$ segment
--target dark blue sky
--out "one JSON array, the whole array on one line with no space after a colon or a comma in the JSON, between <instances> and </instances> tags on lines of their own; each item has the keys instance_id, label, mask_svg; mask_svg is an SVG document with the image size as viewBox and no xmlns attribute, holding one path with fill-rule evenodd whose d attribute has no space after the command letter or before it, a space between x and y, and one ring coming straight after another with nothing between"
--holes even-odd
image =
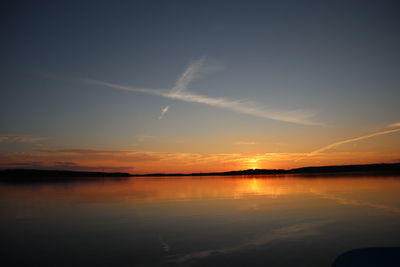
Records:
<instances>
[{"instance_id":1,"label":"dark blue sky","mask_svg":"<svg viewBox=\"0 0 400 267\"><path fill-rule=\"evenodd\" d=\"M274 143L288 143L290 148L281 148L286 152L310 151L321 145L351 136L362 135L399 121L400 77L400 4L396 1L10 1L3 3L1 9L0 76L1 96L0 103L1 135L16 134L45 137L48 146L75 148L123 149L147 135L155 139L150 143L140 142L138 149L156 151L191 152L208 152L209 146L200 147L198 143L219 144L211 146L213 152L236 152L237 147L221 144L220 140L227 136L230 144L235 140L250 140L261 144L256 152L281 150L264 145L267 139ZM88 82L88 79L136 88L161 89L170 90L184 71L197 63L203 65L185 90L211 99L188 101L184 99L138 92L129 92ZM319 144L303 146L298 136L313 136ZM222 99L230 103L213 104L214 99ZM160 111L169 106L160 120ZM173 143L183 141L186 145L180 146Z\"/></svg>"}]
</instances>

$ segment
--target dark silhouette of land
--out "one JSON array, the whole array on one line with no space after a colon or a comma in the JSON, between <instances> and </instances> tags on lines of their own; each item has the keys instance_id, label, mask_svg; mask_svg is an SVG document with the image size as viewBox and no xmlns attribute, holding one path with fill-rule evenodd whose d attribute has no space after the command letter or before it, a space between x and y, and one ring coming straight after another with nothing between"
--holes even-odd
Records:
<instances>
[{"instance_id":1,"label":"dark silhouette of land","mask_svg":"<svg viewBox=\"0 0 400 267\"><path fill-rule=\"evenodd\" d=\"M303 174L307 175L314 174L331 174L350 173L387 174L393 174L400 175L400 163L384 163L382 164L352 165L322 166L316 167L305 167L286 170L282 169L252 169L237 171L220 172L198 173L191 173L187 174L179 173L164 173L142 174L132 174L120 172L109 173L107 172L86 172L74 171L52 170L24 169L12 169L0 170L0 181L5 182L54 181L61 181L70 180L74 178L117 178L140 177L146 177L155 176L159 177L178 176L224 176L247 175L265 175L288 174Z\"/></svg>"},{"instance_id":2,"label":"dark silhouette of land","mask_svg":"<svg viewBox=\"0 0 400 267\"><path fill-rule=\"evenodd\" d=\"M387 173L393 173L400 174L400 163L383 163L381 164L351 165L317 166L319 167L308 167L296 168L287 170L281 169L252 169L236 171L221 172L199 173L193 173L187 174L177 173L173 174L167 173L157 173L141 175L131 175L134 176L198 176L221 176L244 175L260 175L283 174L307 174L330 173L359 172L378 173L384 172Z\"/></svg>"},{"instance_id":3,"label":"dark silhouette of land","mask_svg":"<svg viewBox=\"0 0 400 267\"><path fill-rule=\"evenodd\" d=\"M26 169L25 169L7 169L3 170L0 170L0 182L9 182L13 183L24 182L52 182L57 181L61 182L70 181L74 179L111 178L126 178L132 175L128 173L116 172L108 173L110 172L99 172L77 171L53 170Z\"/></svg>"}]
</instances>

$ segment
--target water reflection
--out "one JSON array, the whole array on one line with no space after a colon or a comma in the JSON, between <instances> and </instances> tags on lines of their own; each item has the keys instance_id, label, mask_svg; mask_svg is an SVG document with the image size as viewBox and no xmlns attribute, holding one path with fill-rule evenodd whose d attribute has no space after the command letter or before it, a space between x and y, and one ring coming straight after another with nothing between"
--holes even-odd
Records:
<instances>
[{"instance_id":1,"label":"water reflection","mask_svg":"<svg viewBox=\"0 0 400 267\"><path fill-rule=\"evenodd\" d=\"M395 177L381 177L377 178L371 177L326 177L310 178L287 176L256 176L252 177L221 177L153 178L135 178L124 180L115 179L87 181L82 182L55 184L50 183L19 185L0 185L0 198L6 201L10 199L22 199L39 200L44 198L87 201L91 202L102 201L118 201L131 202L146 201L150 202L165 201L180 201L200 199L208 199L229 198L238 199L259 196L265 196L273 198L286 195L307 194L313 194L318 195L322 198L333 199L346 204L345 200L341 201L335 197L335 193L342 195L351 195L357 197L374 197L378 202L380 197L367 194L373 192L377 193L384 192L382 196L387 196L387 192L397 192L400 188L400 180Z\"/></svg>"},{"instance_id":2,"label":"water reflection","mask_svg":"<svg viewBox=\"0 0 400 267\"><path fill-rule=\"evenodd\" d=\"M269 232L231 246L223 247L218 249L210 250L198 251L193 253L189 253L185 255L176 255L172 257L173 262L181 263L194 260L208 257L213 255L220 254L229 254L248 249L251 249L258 246L266 245L269 243L290 238L306 238L318 234L315 230L316 226L320 225L323 222L316 222L312 223L302 223L279 228Z\"/></svg>"},{"instance_id":3,"label":"water reflection","mask_svg":"<svg viewBox=\"0 0 400 267\"><path fill-rule=\"evenodd\" d=\"M18 185L0 184L0 222L1 246L7 248L6 257L16 265L30 264L44 266L82 266L86 265L109 266L224 266L329 266L335 257L344 251L360 247L379 246L398 246L400 238L398 227L400 220L400 179L396 177L376 177L368 176L346 177L319 176L307 177L284 176L246 177L136 178L124 180L98 180L69 183ZM22 252L26 257L18 257Z\"/></svg>"}]
</instances>

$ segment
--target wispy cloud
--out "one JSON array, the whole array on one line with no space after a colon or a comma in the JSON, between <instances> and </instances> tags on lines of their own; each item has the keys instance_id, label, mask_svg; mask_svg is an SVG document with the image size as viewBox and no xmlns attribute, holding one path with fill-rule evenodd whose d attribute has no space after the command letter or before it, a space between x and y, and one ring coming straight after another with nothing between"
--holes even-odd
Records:
<instances>
[{"instance_id":1,"label":"wispy cloud","mask_svg":"<svg viewBox=\"0 0 400 267\"><path fill-rule=\"evenodd\" d=\"M234 143L236 145L254 145L258 144L255 142L243 141L239 141Z\"/></svg>"},{"instance_id":2,"label":"wispy cloud","mask_svg":"<svg viewBox=\"0 0 400 267\"><path fill-rule=\"evenodd\" d=\"M389 124L388 126L389 128L393 128L400 127L400 122L396 122L396 123Z\"/></svg>"},{"instance_id":3,"label":"wispy cloud","mask_svg":"<svg viewBox=\"0 0 400 267\"><path fill-rule=\"evenodd\" d=\"M169 105L165 106L161 111L161 113L159 117L158 118L160 121L162 119L165 114L169 111Z\"/></svg>"},{"instance_id":4,"label":"wispy cloud","mask_svg":"<svg viewBox=\"0 0 400 267\"><path fill-rule=\"evenodd\" d=\"M174 86L171 91L173 93L178 93L183 91L186 90L190 82L191 82L196 78L198 77L202 67L204 65L205 57L203 57L198 60L192 62L181 75L176 82Z\"/></svg>"},{"instance_id":5,"label":"wispy cloud","mask_svg":"<svg viewBox=\"0 0 400 267\"><path fill-rule=\"evenodd\" d=\"M241 170L251 168L256 165L259 168L271 168L275 169L322 165L357 164L361 164L379 162L390 162L396 159L400 159L400 153L388 153L384 154L375 152L336 152L327 154L321 153L308 158L306 153L275 153L253 154L229 153L202 153L166 152L135 150L104 150L82 149L57 149L45 147L28 151L0 152L0 168L52 168L82 170L93 170L110 171L123 170L134 173L153 173L157 172L174 173L182 172L187 173L193 172ZM301 161L297 162L300 157Z\"/></svg>"},{"instance_id":6,"label":"wispy cloud","mask_svg":"<svg viewBox=\"0 0 400 267\"><path fill-rule=\"evenodd\" d=\"M398 132L400 132L400 128L395 129L376 132L371 134L360 136L355 138L347 139L342 141L336 142L326 146L320 148L308 154L311 155L312 155L320 153L331 149L338 146L345 144L363 140L366 139L374 137L388 134Z\"/></svg>"},{"instance_id":7,"label":"wispy cloud","mask_svg":"<svg viewBox=\"0 0 400 267\"><path fill-rule=\"evenodd\" d=\"M109 166L108 170L113 171L119 168L138 173L167 172L198 172L210 168L214 170L224 169L228 169L241 163L236 161L240 155L236 154L206 154L190 153L168 152L136 151L132 150L104 150L82 149L62 149L42 148L30 151L20 152L0 152L0 168L30 167L51 168L59 167L63 169L79 169L86 170L89 168L102 170L106 170L105 166Z\"/></svg>"},{"instance_id":8,"label":"wispy cloud","mask_svg":"<svg viewBox=\"0 0 400 267\"><path fill-rule=\"evenodd\" d=\"M0 143L36 143L41 141L45 139L46 138L38 137L34 137L25 135L9 134L1 134L0 137Z\"/></svg>"},{"instance_id":9,"label":"wispy cloud","mask_svg":"<svg viewBox=\"0 0 400 267\"><path fill-rule=\"evenodd\" d=\"M202 67L204 63L205 58L204 56L198 60L193 61L185 70L177 80L174 86L171 90L170 92L174 94L179 93L187 89L188 85L195 79L198 77ZM160 115L158 119L161 120L163 117L168 111L170 106L168 105L162 109Z\"/></svg>"},{"instance_id":10,"label":"wispy cloud","mask_svg":"<svg viewBox=\"0 0 400 267\"><path fill-rule=\"evenodd\" d=\"M110 171L122 172L131 171L134 167L114 166L87 166L83 165L73 162L54 162L36 161L28 162L8 162L4 163L0 162L0 168L12 169L16 168L21 169L33 169L56 170L60 170L83 171L105 171L112 172Z\"/></svg>"},{"instance_id":11,"label":"wispy cloud","mask_svg":"<svg viewBox=\"0 0 400 267\"><path fill-rule=\"evenodd\" d=\"M255 103L249 101L239 100L234 100L223 97L213 97L205 96L190 92L187 91L187 87L198 75L204 63L204 58L203 58L190 64L176 82L172 89L155 89L130 87L112 83L96 80L85 79L84 81L89 83L114 89L141 93L154 95L170 99L179 100L187 102L198 103L225 109L240 113L268 119L293 123L304 125L320 125L322 124L311 121L310 118L315 115L316 112L304 110L276 111L268 110L263 107L259 106Z\"/></svg>"}]
</instances>

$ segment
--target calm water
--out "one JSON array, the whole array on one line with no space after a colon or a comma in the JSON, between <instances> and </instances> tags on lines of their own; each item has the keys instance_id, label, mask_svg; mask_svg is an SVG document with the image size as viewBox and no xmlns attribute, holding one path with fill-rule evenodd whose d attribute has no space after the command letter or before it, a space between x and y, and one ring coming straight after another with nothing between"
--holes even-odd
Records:
<instances>
[{"instance_id":1,"label":"calm water","mask_svg":"<svg viewBox=\"0 0 400 267\"><path fill-rule=\"evenodd\" d=\"M26 264L30 266L279 266L329 266L337 255L347 250L364 247L385 246L400 246L400 177L356 176L342 176L330 177L259 176L253 177L144 178L85 181L68 183L11 185L0 184L0 242L2 253L2 262L8 262L16 266Z\"/></svg>"}]
</instances>

